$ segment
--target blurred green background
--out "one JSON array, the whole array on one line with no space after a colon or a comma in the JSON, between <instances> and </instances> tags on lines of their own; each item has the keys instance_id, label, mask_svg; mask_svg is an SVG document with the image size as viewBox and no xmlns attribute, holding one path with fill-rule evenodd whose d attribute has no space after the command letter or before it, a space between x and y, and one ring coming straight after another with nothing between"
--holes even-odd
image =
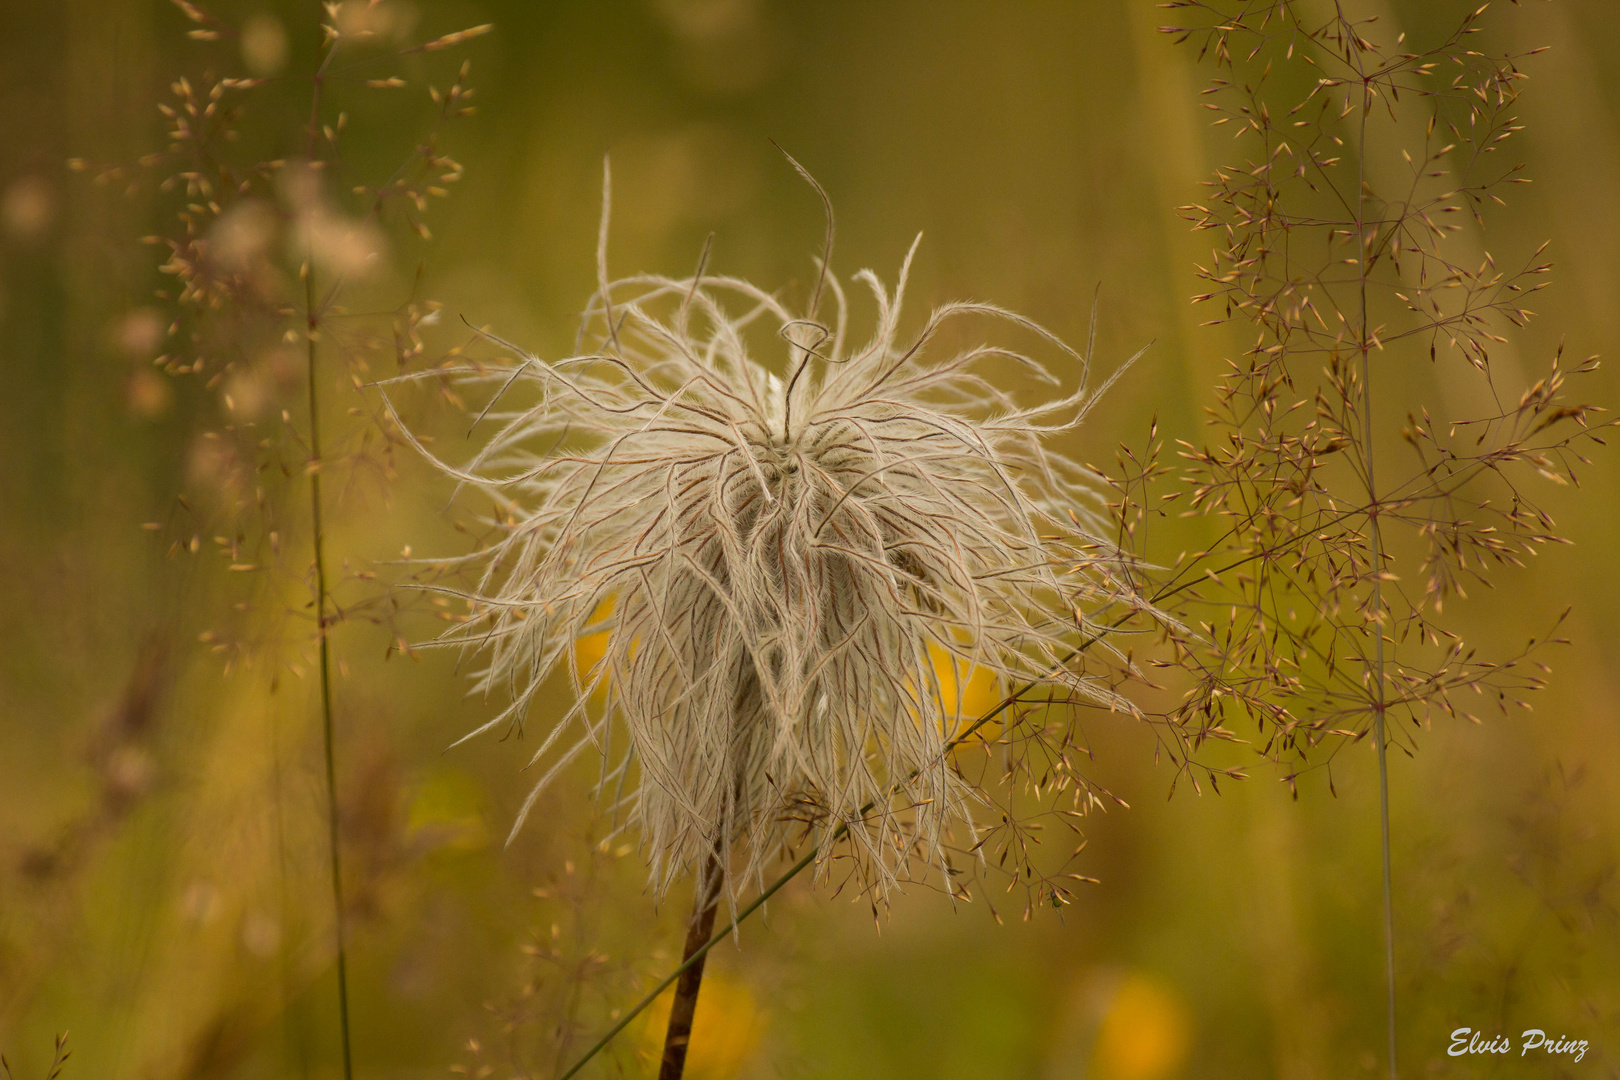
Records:
<instances>
[{"instance_id":1,"label":"blurred green background","mask_svg":"<svg viewBox=\"0 0 1620 1080\"><path fill-rule=\"evenodd\" d=\"M183 13L158 0L11 2L0 41L0 462L0 1024L0 1044L19 1079L44 1074L54 1033L71 1028L70 1078L337 1075L319 729L306 638L209 559L165 556L218 397L151 378L158 251L138 239L172 227L173 199L68 171L69 157L110 165L161 148L168 81L234 59L232 42L190 42ZM391 248L403 282L419 260L450 325L464 317L549 356L566 351L591 288L603 153L614 162L613 267L684 275L713 230L713 268L770 286L804 283L823 227L817 202L769 143L773 138L815 173L838 209L835 269L892 274L920 230L913 303L991 299L1082 342L1099 282L1101 362L1154 345L1072 447L1103 466L1157 414L1165 434L1196 441L1219 365L1248 335L1198 327L1192 264L1207 247L1174 212L1234 150L1207 129L1197 93L1211 73L1153 29L1164 15L1147 1L782 3L775 0L413 1L416 39L493 22L447 62L470 57L479 114L444 133L467 176L429 219L435 239ZM1272 771L1201 797L1152 764L1150 739L1122 719L1085 718L1099 778L1133 807L1092 817L1080 869L1101 879L1076 906L998 925L985 909L912 888L876 928L867 907L797 884L712 961L693 1077L1309 1078L1378 1075L1383 1033L1376 770L1360 747L1292 802ZM635 852L596 846L606 829L584 797L589 769L548 795L516 844L500 843L527 788L524 749L489 738L443 749L487 714L446 655L384 661L389 632L356 619L336 632L339 775L350 898L355 1065L359 1076L550 1075L678 950L684 896L654 906ZM1574 547L1553 549L1457 622L1466 635L1516 643L1574 604L1551 686L1528 713L1475 726L1438 723L1392 763L1402 1059L1409 1076L1620 1075L1620 932L1612 908L1620 823L1620 518L1616 461L1605 455L1546 502ZM1549 238L1556 279L1515 349L1533 371L1561 340L1575 356L1615 352L1620 334L1620 25L1610 0L1554 0L1492 10L1483 39L1491 49L1554 48L1531 61L1516 153L1535 179L1489 222L1492 250L1524 253ZM404 460L391 484L339 485L331 494L334 561L354 573L407 544L442 555L466 549L444 513L448 487ZM280 74L243 121L268 157L298 152L320 17L315 5L221 0L206 8L232 24L280 28L286 46L253 61ZM352 113L345 170L379 178L409 146L426 101L417 82L394 108ZM1445 1055L1459 1027L1511 1034L1533 1027L1595 1043L1581 1063ZM230 667L197 639L237 603L233 624L281 642L282 660ZM1447 0L1390 0L1381 25L1434 34L1465 9ZM596 1075L649 1075L645 1035L632 1035ZM1577 394L1620 401L1609 373ZM285 535L307 527L290 499Z\"/></svg>"}]
</instances>

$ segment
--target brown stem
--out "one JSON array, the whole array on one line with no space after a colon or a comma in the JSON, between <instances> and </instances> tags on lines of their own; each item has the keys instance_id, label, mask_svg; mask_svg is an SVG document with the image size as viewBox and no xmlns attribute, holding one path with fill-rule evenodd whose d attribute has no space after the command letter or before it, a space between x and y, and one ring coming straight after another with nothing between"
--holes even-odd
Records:
<instances>
[{"instance_id":1,"label":"brown stem","mask_svg":"<svg viewBox=\"0 0 1620 1080\"><path fill-rule=\"evenodd\" d=\"M720 900L721 867L719 849L711 853L698 881L683 954L683 970L676 984L658 1080L682 1080L707 951Z\"/></svg>"}]
</instances>

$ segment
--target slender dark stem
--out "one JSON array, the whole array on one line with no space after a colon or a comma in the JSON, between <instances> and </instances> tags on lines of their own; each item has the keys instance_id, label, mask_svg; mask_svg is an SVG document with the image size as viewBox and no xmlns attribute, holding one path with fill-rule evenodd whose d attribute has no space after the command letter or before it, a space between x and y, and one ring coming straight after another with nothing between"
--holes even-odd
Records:
<instances>
[{"instance_id":1,"label":"slender dark stem","mask_svg":"<svg viewBox=\"0 0 1620 1080\"><path fill-rule=\"evenodd\" d=\"M1372 95L1364 79L1357 164L1356 236L1359 297L1358 347L1361 355L1363 448L1368 505L1372 590L1371 597L1374 656L1372 675L1374 729L1379 775L1384 936L1386 971L1386 1021L1390 1080L1397 1080L1396 1006L1389 783L1387 762L1386 683L1382 590L1383 558L1379 499L1374 470L1373 405L1370 360L1371 342L1367 300L1369 240L1365 216L1366 189L1365 174L1367 114Z\"/></svg>"},{"instance_id":2,"label":"slender dark stem","mask_svg":"<svg viewBox=\"0 0 1620 1080\"><path fill-rule=\"evenodd\" d=\"M315 307L314 270L312 262L305 266L307 362L307 393L310 429L311 465L311 507L316 583L316 600L321 698L327 792L332 892L334 905L339 1015L344 1080L353 1080L346 963L345 911L342 886L330 668L330 656L321 489L321 449L317 383L317 333L320 320Z\"/></svg>"},{"instance_id":3,"label":"slender dark stem","mask_svg":"<svg viewBox=\"0 0 1620 1080\"><path fill-rule=\"evenodd\" d=\"M306 305L307 387L311 457L311 507L316 580L316 598L325 764L327 787L330 862L334 911L340 1035L344 1080L352 1080L353 1075L347 977L345 909L342 886L330 663L330 655L321 488L322 457L318 403L317 343L320 318L316 304L313 255L307 253L303 273ZM313 166L318 142L320 108L326 75L335 53L335 44L326 48L320 65L313 76L310 116L306 132L306 157Z\"/></svg>"},{"instance_id":4,"label":"slender dark stem","mask_svg":"<svg viewBox=\"0 0 1620 1080\"><path fill-rule=\"evenodd\" d=\"M683 955L682 971L677 981L666 1033L659 1080L682 1080L707 953L720 898L722 874L721 855L718 847L710 856L698 879Z\"/></svg>"}]
</instances>

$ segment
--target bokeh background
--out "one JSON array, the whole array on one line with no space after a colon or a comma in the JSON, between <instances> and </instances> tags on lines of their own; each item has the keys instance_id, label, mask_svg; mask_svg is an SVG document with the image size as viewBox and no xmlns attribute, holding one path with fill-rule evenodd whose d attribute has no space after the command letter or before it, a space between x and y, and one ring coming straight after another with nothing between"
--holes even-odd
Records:
<instances>
[{"instance_id":1,"label":"bokeh background","mask_svg":"<svg viewBox=\"0 0 1620 1080\"><path fill-rule=\"evenodd\" d=\"M223 0L203 7L235 26L257 26L252 53L186 38L195 23L158 0L8 1L0 43L0 568L0 1044L19 1079L45 1073L55 1033L71 1029L68 1077L334 1076L338 1068L319 730L304 599L244 590L204 534L200 556L165 554L192 519L175 498L207 482L206 432L222 423L219 396L152 370L167 317L151 234L171 228L174 198L69 171L70 157L111 165L162 148L169 81L229 63L275 77L243 122L269 157L299 152L321 14L314 4ZM566 351L591 288L603 153L615 167L614 267L685 274L712 230L715 270L802 289L823 229L819 205L769 142L785 146L818 177L838 209L835 269L893 274L915 233L925 233L912 283L918 307L958 297L995 300L1082 342L1098 284L1100 363L1154 343L1072 447L1103 466L1157 414L1165 434L1196 441L1221 360L1241 346L1188 305L1202 243L1174 211L1233 150L1208 130L1197 94L1212 72L1153 30L1164 14L1147 1L782 3L777 0L411 1L416 39L493 22L448 62L470 57L479 113L442 136L467 175L430 219L434 240L391 242L392 272L463 316L549 356ZM1075 905L1020 921L912 888L876 926L866 905L797 884L711 961L693 1077L1321 1078L1378 1075L1383 1033L1376 769L1362 748L1292 800L1272 769L1214 795L1171 786L1145 734L1119 719L1085 717L1098 777L1132 806L1092 816L1079 869L1102 880ZM555 1075L557 1064L673 961L685 897L654 905L633 846L614 840L584 796L588 769L550 793L515 844L501 843L527 788L524 747L490 738L445 750L491 708L467 697L452 656L383 659L394 629L354 619L334 636L356 1073L366 1077ZM1573 604L1550 688L1510 719L1436 725L1392 762L1402 1059L1409 1076L1617 1075L1620 1064L1620 937L1612 878L1620 837L1620 529L1614 456L1599 455L1577 489L1546 496L1569 546L1551 550L1458 620L1465 633L1512 643ZM1488 224L1491 249L1524 253L1548 239L1556 280L1514 348L1534 370L1560 341L1577 357L1620 346L1620 22L1609 0L1539 0L1489 13L1489 48L1553 47L1532 61L1515 142L1532 178ZM408 544L441 554L467 550L446 513L447 486L404 459L385 483L338 485L331 496L333 558L352 597L369 565ZM354 106L344 168L376 178L408 148L426 104L421 81L388 106ZM1447 1057L1451 1031L1534 1029L1593 1042L1584 1062ZM1436 33L1464 10L1448 0L1387 0L1380 32ZM209 647L220 619L272 643L257 663ZM651 1075L640 1027L594 1074ZM1620 388L1603 372L1581 394L1614 405ZM289 546L308 524L287 504Z\"/></svg>"}]
</instances>

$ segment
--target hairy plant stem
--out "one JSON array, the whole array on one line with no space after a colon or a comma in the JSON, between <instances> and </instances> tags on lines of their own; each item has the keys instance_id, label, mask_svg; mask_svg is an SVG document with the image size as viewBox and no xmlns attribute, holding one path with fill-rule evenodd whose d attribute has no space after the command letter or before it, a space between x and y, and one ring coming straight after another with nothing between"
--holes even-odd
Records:
<instances>
[{"instance_id":1,"label":"hairy plant stem","mask_svg":"<svg viewBox=\"0 0 1620 1080\"><path fill-rule=\"evenodd\" d=\"M1370 358L1371 343L1367 308L1368 258L1372 238L1367 235L1365 170L1367 114L1371 103L1371 90L1364 76L1359 123L1356 223L1359 306L1358 348L1361 355L1363 451L1368 507L1372 588L1371 599L1374 654L1372 685L1375 741L1378 763L1381 828L1381 845L1386 978L1386 1021L1390 1080L1397 1080L1396 1004L1390 822L1390 807L1387 749L1384 636L1382 590L1383 558L1379 501L1375 478L1372 412L1373 406Z\"/></svg>"},{"instance_id":2,"label":"hairy plant stem","mask_svg":"<svg viewBox=\"0 0 1620 1080\"><path fill-rule=\"evenodd\" d=\"M680 972L670 1013L658 1080L682 1080L707 953L720 898L722 876L721 853L718 845L698 877Z\"/></svg>"},{"instance_id":3,"label":"hairy plant stem","mask_svg":"<svg viewBox=\"0 0 1620 1080\"><path fill-rule=\"evenodd\" d=\"M304 267L307 353L307 396L310 430L310 490L315 571L320 683L329 826L329 842L335 927L339 1020L344 1080L353 1080L346 963L345 912L342 887L330 664L330 655L321 488L322 459L318 405L317 346L319 318L315 305L314 271L312 260Z\"/></svg>"}]
</instances>

